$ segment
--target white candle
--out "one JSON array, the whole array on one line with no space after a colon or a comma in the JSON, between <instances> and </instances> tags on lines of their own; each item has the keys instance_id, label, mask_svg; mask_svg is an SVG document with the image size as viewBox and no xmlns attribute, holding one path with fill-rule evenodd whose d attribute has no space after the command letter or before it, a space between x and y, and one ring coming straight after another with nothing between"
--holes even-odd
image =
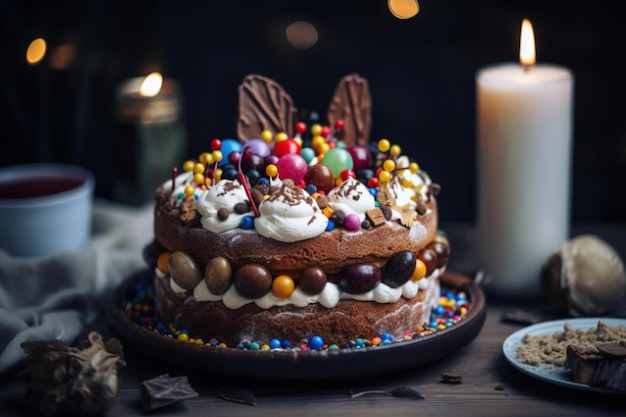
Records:
<instances>
[{"instance_id":1,"label":"white candle","mask_svg":"<svg viewBox=\"0 0 626 417\"><path fill-rule=\"evenodd\" d=\"M572 122L573 78L569 69L551 65L535 65L533 61L525 64L498 64L481 69L477 76L478 192L479 261L481 269L490 279L486 288L488 292L508 297L534 296L540 294L539 275L541 266L551 251L566 240L569 234L570 179Z\"/></svg>"}]
</instances>

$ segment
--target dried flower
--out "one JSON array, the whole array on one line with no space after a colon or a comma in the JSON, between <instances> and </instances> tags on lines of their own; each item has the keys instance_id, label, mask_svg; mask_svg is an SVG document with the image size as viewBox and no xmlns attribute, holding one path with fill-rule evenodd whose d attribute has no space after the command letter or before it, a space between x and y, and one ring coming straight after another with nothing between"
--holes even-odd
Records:
<instances>
[{"instance_id":1,"label":"dried flower","mask_svg":"<svg viewBox=\"0 0 626 417\"><path fill-rule=\"evenodd\" d=\"M70 347L57 340L47 341L31 341L22 343L21 347L28 355L28 366L23 372L26 388L26 401L48 416L70 413L77 415L92 415L103 414L112 407L119 390L118 368L124 365L122 346L117 339L109 339L106 343L98 332L91 332L86 340L82 341L77 347Z\"/></svg>"}]
</instances>

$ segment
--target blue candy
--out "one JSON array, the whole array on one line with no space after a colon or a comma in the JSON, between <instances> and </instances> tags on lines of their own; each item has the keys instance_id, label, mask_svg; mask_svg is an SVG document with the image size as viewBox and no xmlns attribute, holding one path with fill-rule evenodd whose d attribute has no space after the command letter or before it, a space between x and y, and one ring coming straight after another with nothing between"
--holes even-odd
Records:
<instances>
[{"instance_id":1,"label":"blue candy","mask_svg":"<svg viewBox=\"0 0 626 417\"><path fill-rule=\"evenodd\" d=\"M321 336L315 335L309 340L309 348L316 350L322 348L324 344L324 340Z\"/></svg>"}]
</instances>

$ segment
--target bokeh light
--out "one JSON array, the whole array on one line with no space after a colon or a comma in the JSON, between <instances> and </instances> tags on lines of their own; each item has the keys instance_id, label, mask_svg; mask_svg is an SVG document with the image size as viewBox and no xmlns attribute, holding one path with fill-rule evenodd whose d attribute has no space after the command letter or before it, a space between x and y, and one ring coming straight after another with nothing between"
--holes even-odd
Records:
<instances>
[{"instance_id":1,"label":"bokeh light","mask_svg":"<svg viewBox=\"0 0 626 417\"><path fill-rule=\"evenodd\" d=\"M286 30L286 35L287 39L292 46L298 49L307 49L315 45L318 40L318 33L316 28L311 23L304 21L296 21L289 25Z\"/></svg>"},{"instance_id":2,"label":"bokeh light","mask_svg":"<svg viewBox=\"0 0 626 417\"><path fill-rule=\"evenodd\" d=\"M417 0L388 0L388 7L390 11L396 18L405 20L413 17L419 13L420 9L419 4Z\"/></svg>"},{"instance_id":3,"label":"bokeh light","mask_svg":"<svg viewBox=\"0 0 626 417\"><path fill-rule=\"evenodd\" d=\"M46 53L47 46L45 40L42 38L37 38L32 41L29 45L26 52L26 59L29 64L32 65L38 64L44 57Z\"/></svg>"}]
</instances>

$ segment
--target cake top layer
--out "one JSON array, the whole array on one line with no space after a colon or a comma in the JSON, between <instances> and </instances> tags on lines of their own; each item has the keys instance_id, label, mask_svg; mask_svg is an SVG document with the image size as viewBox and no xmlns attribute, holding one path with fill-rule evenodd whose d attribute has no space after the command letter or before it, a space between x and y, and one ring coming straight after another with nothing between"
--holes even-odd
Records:
<instances>
[{"instance_id":1,"label":"cake top layer","mask_svg":"<svg viewBox=\"0 0 626 417\"><path fill-rule=\"evenodd\" d=\"M182 204L183 200L192 198L202 226L213 233L220 233L237 228L253 229L263 236L284 242L292 242L312 238L337 227L355 231L361 228L377 227L389 221L398 222L409 228L429 211L426 204L439 189L413 159L403 154L400 147L385 139L369 144L369 132L371 121L371 102L367 80L353 73L340 81L330 102L326 125L314 120L310 127L304 121L296 120L297 109L288 93L275 81L259 75L248 75L239 88L238 139L213 139L210 150L201 154L198 159L185 161L181 175L174 167L173 178L162 187L171 189L173 204Z\"/></svg>"}]
</instances>

